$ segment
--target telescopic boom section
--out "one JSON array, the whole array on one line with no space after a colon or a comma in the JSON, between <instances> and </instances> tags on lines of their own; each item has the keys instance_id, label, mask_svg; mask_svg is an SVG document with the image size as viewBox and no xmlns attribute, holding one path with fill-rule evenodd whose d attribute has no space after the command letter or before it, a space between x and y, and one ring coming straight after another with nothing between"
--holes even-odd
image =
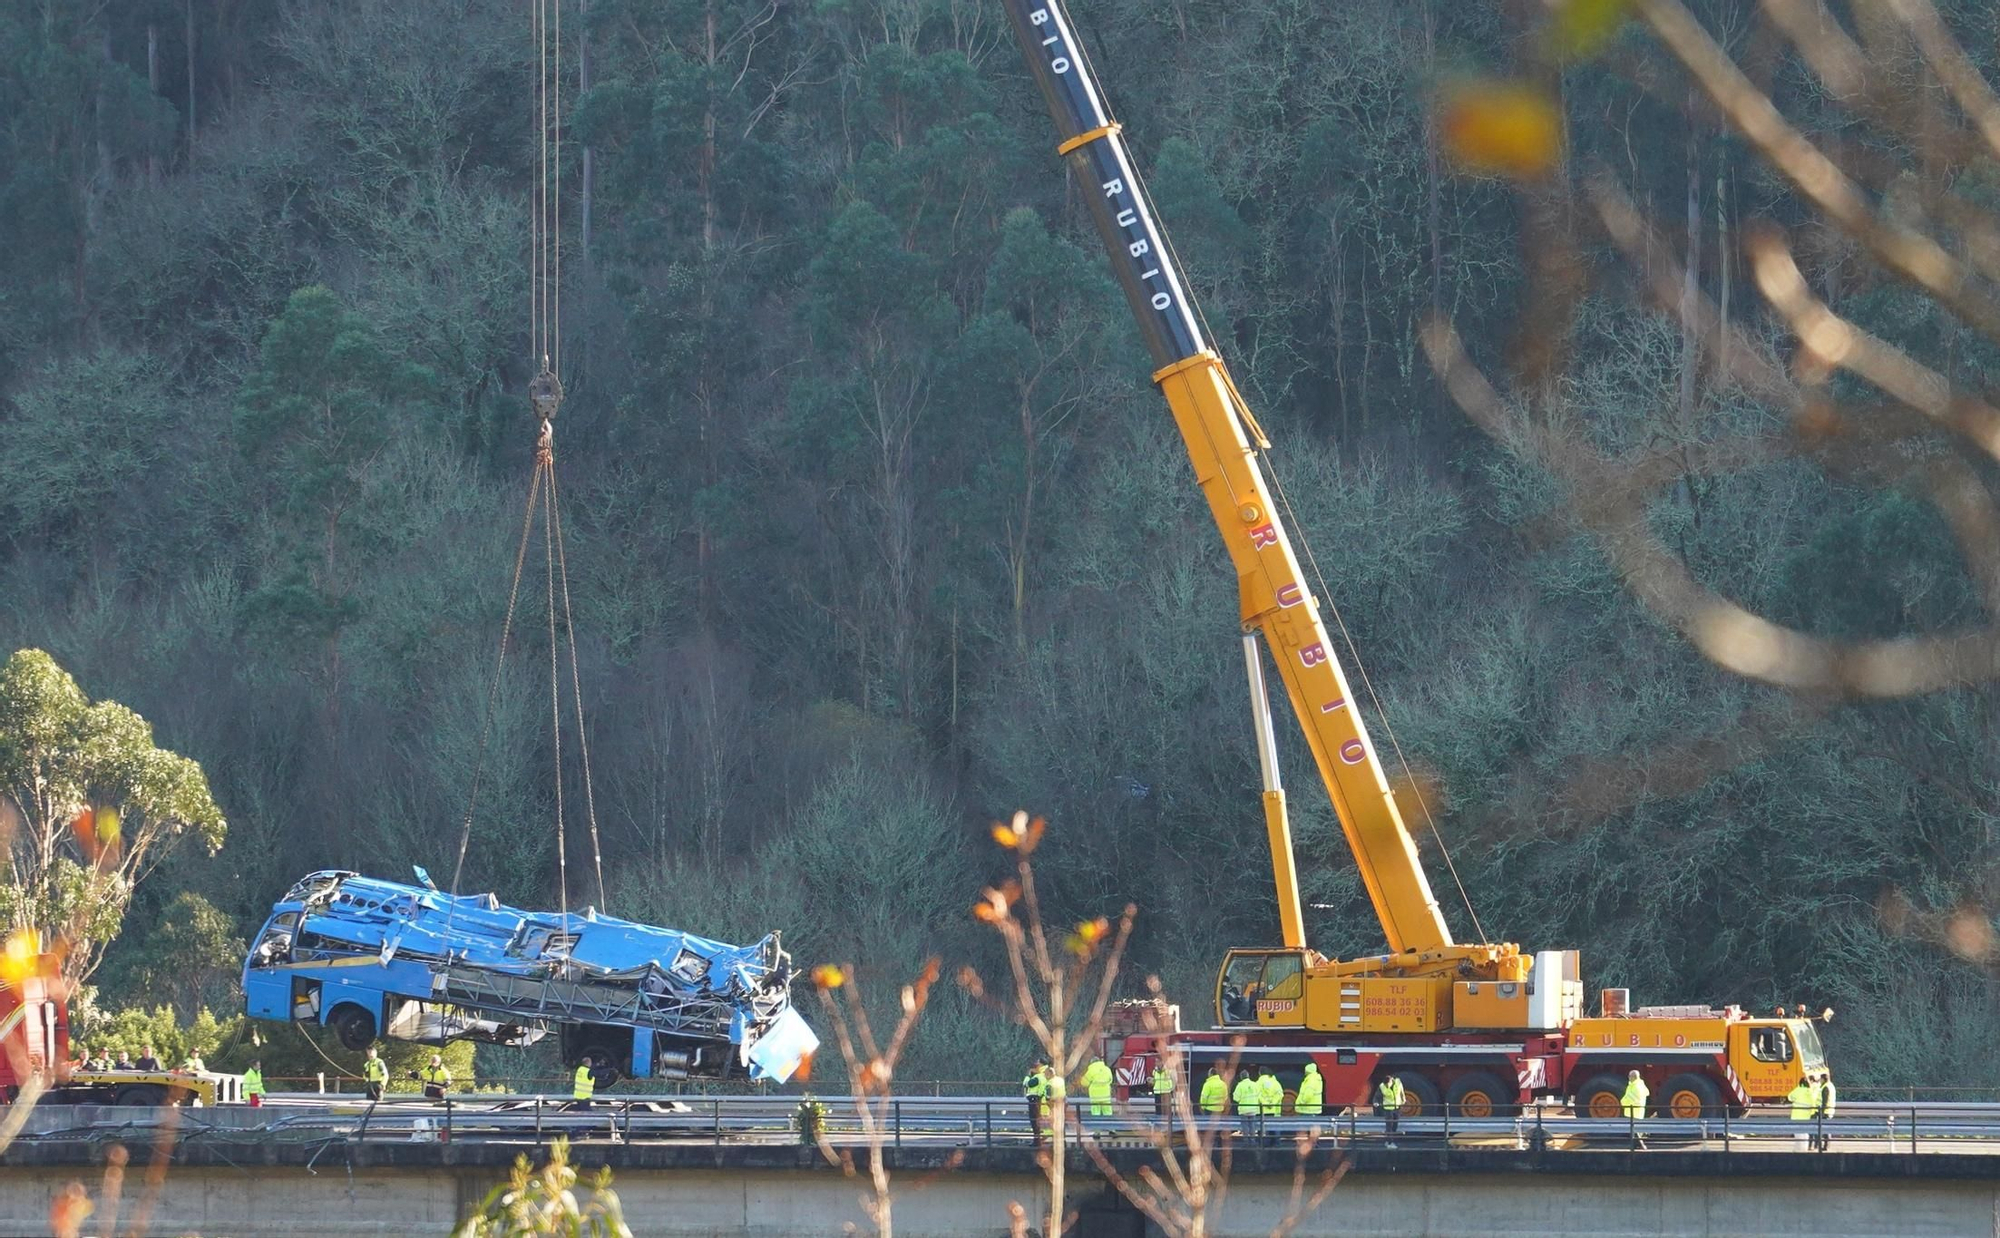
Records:
<instances>
[{"instance_id":1,"label":"telescopic boom section","mask_svg":"<svg viewBox=\"0 0 2000 1238\"><path fill-rule=\"evenodd\" d=\"M1448 949L1454 944L1364 726L1285 529L1269 500L1255 451L1268 445L1218 355L1207 344L1172 253L1165 247L1117 124L1112 121L1064 12L1054 0L1002 0L1060 133L1059 151L1069 162L1157 368L1153 376L1169 405L1238 574L1244 627L1261 630L1330 795L1393 953ZM1266 772L1266 811L1286 946L1305 945L1290 840L1276 780Z\"/></svg>"}]
</instances>

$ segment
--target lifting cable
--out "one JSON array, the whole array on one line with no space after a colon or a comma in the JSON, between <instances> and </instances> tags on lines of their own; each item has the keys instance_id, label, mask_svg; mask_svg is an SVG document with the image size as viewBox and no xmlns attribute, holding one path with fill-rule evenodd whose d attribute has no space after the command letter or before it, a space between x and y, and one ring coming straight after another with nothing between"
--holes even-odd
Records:
<instances>
[{"instance_id":1,"label":"lifting cable","mask_svg":"<svg viewBox=\"0 0 2000 1238\"><path fill-rule=\"evenodd\" d=\"M1270 444L1231 379L1229 388L1237 411L1255 438L1254 448L1263 461L1291 529L1294 542L1303 549L1319 591L1338 628L1350 662L1359 673L1377 716L1396 756L1405 781L1419 805L1428 828L1481 941L1487 938L1420 785L1416 780L1391 723L1313 553L1283 485ZM1138 187L1159 236L1177 267L1184 273L1189 269L1181 260L1143 180ZM1199 319L1204 336L1211 342L1217 339L1198 300L1190 296L1184 299ZM1074 51L1087 67L1089 79L1096 74L1083 40L1074 40Z\"/></svg>"},{"instance_id":2,"label":"lifting cable","mask_svg":"<svg viewBox=\"0 0 2000 1238\"><path fill-rule=\"evenodd\" d=\"M529 341L537 370L526 391L538 426L534 466L529 482L502 631L487 694L486 707L450 889L458 894L469 848L505 664L512 637L530 541L540 514L544 555L559 912L567 918L569 906L566 814L563 781L563 708L560 652L566 643L575 732L581 764L598 909L608 903L587 735L583 712L579 661L553 452L553 420L562 402L560 303L561 267L561 0L534 0L533 31L537 47L538 176L531 229L530 305Z\"/></svg>"}]
</instances>

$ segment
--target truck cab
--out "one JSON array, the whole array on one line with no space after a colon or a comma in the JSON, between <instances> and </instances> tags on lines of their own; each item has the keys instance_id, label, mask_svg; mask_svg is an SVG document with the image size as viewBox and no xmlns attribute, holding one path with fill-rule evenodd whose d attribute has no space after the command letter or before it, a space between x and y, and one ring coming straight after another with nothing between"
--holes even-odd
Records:
<instances>
[{"instance_id":1,"label":"truck cab","mask_svg":"<svg viewBox=\"0 0 2000 1238\"><path fill-rule=\"evenodd\" d=\"M1812 1021L1798 1018L1751 1018L1732 1023L1727 1038L1727 1059L1746 1092L1753 1097L1783 1097L1806 1075L1826 1073L1828 1069L1823 1047Z\"/></svg>"}]
</instances>

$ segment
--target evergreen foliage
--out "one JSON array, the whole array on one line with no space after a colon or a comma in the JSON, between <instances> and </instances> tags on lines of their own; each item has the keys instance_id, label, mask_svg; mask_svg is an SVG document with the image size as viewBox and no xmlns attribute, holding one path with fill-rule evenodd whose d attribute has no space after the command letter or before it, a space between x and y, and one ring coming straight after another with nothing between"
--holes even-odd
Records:
<instances>
[{"instance_id":1,"label":"evergreen foliage","mask_svg":"<svg viewBox=\"0 0 2000 1238\"><path fill-rule=\"evenodd\" d=\"M1040 877L1054 919L1139 904L1129 975L1161 974L1173 999L1201 1009L1223 948L1275 938L1233 579L999 10L986 1L564 0L567 48L590 64L564 115L564 405L556 436L611 910L729 938L780 927L802 961L856 958L890 994L918 959L991 950L964 909L991 871L983 826L1025 804L1054 822ZM103 979L112 1005L220 1006L208 980L162 981L166 943L218 964L305 870L453 871L530 460L527 214L538 170L528 16L508 2L109 5L38 0L0 7L0 425L0 650L43 648L207 769L233 828L218 861L181 849L138 892ZM1505 61L1507 5L1367 0L1202 4L1077 0L1076 13L1221 346L1278 448L1272 460L1337 605L1393 725L1439 827L1410 812L1459 936L1473 933L1436 853L1444 839L1491 938L1584 949L1587 983L1630 985L1638 1001L1832 1004L1831 1052L1856 1082L2000 1084L1987 1044L2000 1026L1985 970L1923 926L1995 903L2000 740L1990 686L1867 705L1805 706L1716 670L1629 597L1552 482L1469 430L1416 352L1416 326L1442 307L1486 358L1515 340L1519 220L1502 186L1439 166L1424 105L1432 84ZM1772 420L1739 391L1704 380L1678 405L1684 340L1610 288L1584 307L1565 415L1604 449L1682 451L1651 517L1701 580L1810 631L1857 636L1936 631L1982 619L1981 597L1921 494L1868 488L1795 459L1710 476L1696 446ZM1736 288L1732 313L1761 331L1747 272L1717 230L1797 208L1747 151L1684 113L1680 83L1644 90L1615 55L1565 72L1573 160L1613 166L1664 219L1694 218L1704 286ZM498 693L465 883L529 905L556 901L545 635L525 621ZM1281 732L1315 944L1363 952L1380 939L1308 760ZM1808 252L1814 286L1891 338L1951 351L1975 388L1993 359L1905 289L1856 284L1849 255ZM1025 1044L940 995L902 1075L1012 1078ZM1821 134L1847 122L1781 55L1771 80ZM572 905L591 900L576 769L567 773ZM1976 57L1992 55L1992 3L1942 4ZM1704 0L1711 25L1747 41L1754 5ZM198 803L179 816L219 841L221 809Z\"/></svg>"}]
</instances>

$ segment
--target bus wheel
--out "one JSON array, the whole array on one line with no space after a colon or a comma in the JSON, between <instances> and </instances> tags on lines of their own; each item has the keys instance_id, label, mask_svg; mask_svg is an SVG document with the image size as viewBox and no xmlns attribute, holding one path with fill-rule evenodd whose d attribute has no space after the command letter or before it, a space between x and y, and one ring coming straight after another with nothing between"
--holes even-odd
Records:
<instances>
[{"instance_id":1,"label":"bus wheel","mask_svg":"<svg viewBox=\"0 0 2000 1238\"><path fill-rule=\"evenodd\" d=\"M1576 1116L1605 1119L1615 1119L1623 1116L1623 1098L1626 1081L1622 1077L1606 1074L1592 1077L1576 1092L1573 1109Z\"/></svg>"},{"instance_id":2,"label":"bus wheel","mask_svg":"<svg viewBox=\"0 0 2000 1238\"><path fill-rule=\"evenodd\" d=\"M355 1004L349 1003L340 1006L331 1012L328 1023L334 1030L341 1045L351 1051L362 1051L374 1042L376 1031L376 1020L370 1012Z\"/></svg>"},{"instance_id":3,"label":"bus wheel","mask_svg":"<svg viewBox=\"0 0 2000 1238\"><path fill-rule=\"evenodd\" d=\"M1670 1077L1665 1084L1660 1106L1663 1115L1683 1119L1720 1116L1722 1109L1720 1089L1711 1079L1697 1074L1685 1073Z\"/></svg>"},{"instance_id":4,"label":"bus wheel","mask_svg":"<svg viewBox=\"0 0 2000 1238\"><path fill-rule=\"evenodd\" d=\"M1462 1076L1452 1084L1447 1093L1448 1112L1465 1118L1478 1119L1512 1115L1518 1108L1515 1099L1519 1089L1505 1087L1498 1077L1488 1072L1480 1071Z\"/></svg>"},{"instance_id":5,"label":"bus wheel","mask_svg":"<svg viewBox=\"0 0 2000 1238\"><path fill-rule=\"evenodd\" d=\"M591 1072L595 1089L606 1089L625 1079L623 1064L614 1050L607 1045L594 1044L587 1047L566 1065L573 1071L587 1056L593 1063Z\"/></svg>"},{"instance_id":6,"label":"bus wheel","mask_svg":"<svg viewBox=\"0 0 2000 1238\"><path fill-rule=\"evenodd\" d=\"M119 1088L114 1094L113 1103L122 1106L156 1107L166 1102L166 1089L158 1085L148 1084L131 1084Z\"/></svg>"}]
</instances>

